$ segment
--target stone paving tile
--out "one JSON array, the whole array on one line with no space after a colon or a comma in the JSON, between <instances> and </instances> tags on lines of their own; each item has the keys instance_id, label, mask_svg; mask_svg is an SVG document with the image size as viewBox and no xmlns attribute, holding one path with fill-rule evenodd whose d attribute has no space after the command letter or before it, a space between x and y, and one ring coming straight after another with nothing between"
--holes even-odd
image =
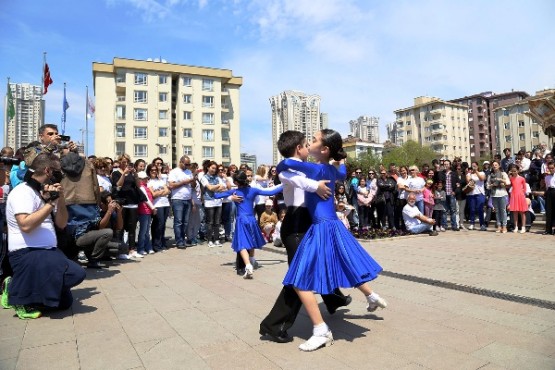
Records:
<instances>
[{"instance_id":1,"label":"stone paving tile","mask_svg":"<svg viewBox=\"0 0 555 370\"><path fill-rule=\"evenodd\" d=\"M79 334L77 340L80 364L80 369L112 369L110 370L128 369L143 366L140 358L125 332L120 328L114 328L110 330Z\"/></svg>"},{"instance_id":2,"label":"stone paving tile","mask_svg":"<svg viewBox=\"0 0 555 370\"><path fill-rule=\"evenodd\" d=\"M109 296L109 300L112 306L113 310L116 314L120 318L139 315L156 312L155 308L142 296L127 297L123 297L113 298Z\"/></svg>"},{"instance_id":3,"label":"stone paving tile","mask_svg":"<svg viewBox=\"0 0 555 370\"><path fill-rule=\"evenodd\" d=\"M23 333L19 336L12 336L12 334L8 332L2 332L2 336L0 340L0 360L6 360L12 358L17 358L20 350L23 337ZM5 338L4 334L5 333L9 336Z\"/></svg>"},{"instance_id":4,"label":"stone paving tile","mask_svg":"<svg viewBox=\"0 0 555 370\"><path fill-rule=\"evenodd\" d=\"M555 369L555 358L545 356L509 345L498 343L493 343L473 353L473 357L481 358L493 363L507 368L523 370L528 369L532 370L541 369Z\"/></svg>"},{"instance_id":5,"label":"stone paving tile","mask_svg":"<svg viewBox=\"0 0 555 370\"><path fill-rule=\"evenodd\" d=\"M130 316L120 317L120 321L123 328L130 340L133 344L153 340L158 340L177 336L176 332L160 314L156 312Z\"/></svg>"},{"instance_id":6,"label":"stone paving tile","mask_svg":"<svg viewBox=\"0 0 555 370\"><path fill-rule=\"evenodd\" d=\"M239 340L235 340L216 344L202 346L195 349L211 369L279 369L279 367L270 360L263 351L254 350L247 344Z\"/></svg>"},{"instance_id":7,"label":"stone paving tile","mask_svg":"<svg viewBox=\"0 0 555 370\"><path fill-rule=\"evenodd\" d=\"M40 370L51 369L79 369L79 364L76 341L72 339L72 341L65 342L24 349L22 349L19 355L16 367L16 369L27 370L32 370L36 369Z\"/></svg>"},{"instance_id":8,"label":"stone paving tile","mask_svg":"<svg viewBox=\"0 0 555 370\"><path fill-rule=\"evenodd\" d=\"M14 358L0 359L0 369L7 370L11 370L16 369L17 362L17 358L15 356Z\"/></svg>"},{"instance_id":9,"label":"stone paving tile","mask_svg":"<svg viewBox=\"0 0 555 370\"><path fill-rule=\"evenodd\" d=\"M210 369L206 362L180 337L172 337L158 340L148 341L137 343L135 348L143 363L145 368L149 370L160 369Z\"/></svg>"},{"instance_id":10,"label":"stone paving tile","mask_svg":"<svg viewBox=\"0 0 555 370\"><path fill-rule=\"evenodd\" d=\"M67 342L71 341L75 342L75 335L72 316L70 310L57 313L50 313L51 316L44 316L39 319L29 321L21 345L22 349L30 348L58 343ZM61 319L60 316L61 316L68 319Z\"/></svg>"}]
</instances>

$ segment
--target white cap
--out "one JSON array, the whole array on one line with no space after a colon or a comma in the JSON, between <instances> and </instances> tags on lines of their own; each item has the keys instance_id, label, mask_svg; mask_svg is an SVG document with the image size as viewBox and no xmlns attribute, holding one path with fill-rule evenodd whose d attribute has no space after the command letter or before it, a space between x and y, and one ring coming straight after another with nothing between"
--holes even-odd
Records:
<instances>
[{"instance_id":1,"label":"white cap","mask_svg":"<svg viewBox=\"0 0 555 370\"><path fill-rule=\"evenodd\" d=\"M144 179L148 178L148 176L146 172L144 171L139 171L137 175L139 179Z\"/></svg>"}]
</instances>

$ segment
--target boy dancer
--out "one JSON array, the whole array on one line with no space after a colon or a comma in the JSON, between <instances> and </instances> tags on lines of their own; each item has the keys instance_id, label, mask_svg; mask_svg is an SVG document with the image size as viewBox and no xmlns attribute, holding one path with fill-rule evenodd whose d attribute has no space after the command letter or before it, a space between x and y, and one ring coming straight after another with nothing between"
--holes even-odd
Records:
<instances>
[{"instance_id":1,"label":"boy dancer","mask_svg":"<svg viewBox=\"0 0 555 370\"><path fill-rule=\"evenodd\" d=\"M289 265L294 257L299 244L312 223L310 215L304 204L304 191L315 192L323 199L328 199L332 191L327 187L328 180L317 181L308 179L302 173L294 171L284 171L278 175L283 185L283 194L287 211L281 227L281 238L287 252ZM260 334L280 343L290 342L292 338L288 336L287 331L293 324L302 304L295 290L290 286L284 286L279 295L272 309L266 318L260 324ZM303 133L296 131L287 131L281 134L277 144L281 155L285 157L300 161L306 161L309 153L306 139ZM339 307L348 305L351 301L351 297L344 295L339 289L335 289L333 294L321 295L329 313L333 314Z\"/></svg>"}]
</instances>

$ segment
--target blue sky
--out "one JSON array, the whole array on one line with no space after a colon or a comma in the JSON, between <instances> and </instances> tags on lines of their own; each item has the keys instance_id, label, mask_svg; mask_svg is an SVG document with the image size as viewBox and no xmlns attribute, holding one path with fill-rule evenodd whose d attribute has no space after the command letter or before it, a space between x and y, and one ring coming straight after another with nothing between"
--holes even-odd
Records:
<instances>
[{"instance_id":1,"label":"blue sky","mask_svg":"<svg viewBox=\"0 0 555 370\"><path fill-rule=\"evenodd\" d=\"M285 90L292 89L321 95L321 110L328 113L331 127L347 135L349 121L363 115L380 116L381 136L385 141L385 124L394 120L394 110L412 105L414 97L426 95L452 99L484 91L505 92L513 89L526 91L531 94L546 87L555 88L555 48L552 41L555 29L555 1L476 1L394 0L390 1L308 0L235 0L223 1L201 0L98 0L16 1L0 0L0 75L3 81L41 83L42 53L46 52L54 83L46 96L46 122L60 123L64 81L67 85L68 111L66 133L80 141L85 122L85 85L92 92L92 61L111 62L114 57L141 59L161 57L172 63L225 68L244 78L241 94L241 151L257 154L260 162L271 163L271 118L268 98ZM94 119L89 121L91 148L94 141ZM7 84L0 84L0 95L5 96Z\"/></svg>"}]
</instances>

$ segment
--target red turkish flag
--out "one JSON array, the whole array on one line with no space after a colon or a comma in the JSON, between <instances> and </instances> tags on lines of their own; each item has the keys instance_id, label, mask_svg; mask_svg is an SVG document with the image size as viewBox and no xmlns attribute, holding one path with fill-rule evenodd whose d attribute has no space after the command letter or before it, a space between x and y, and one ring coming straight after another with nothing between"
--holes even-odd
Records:
<instances>
[{"instance_id":1,"label":"red turkish flag","mask_svg":"<svg viewBox=\"0 0 555 370\"><path fill-rule=\"evenodd\" d=\"M48 89L48 88L53 82L52 77L51 79L49 67L47 63L45 63L44 70L43 78L44 86L44 90L43 95L47 93Z\"/></svg>"}]
</instances>

